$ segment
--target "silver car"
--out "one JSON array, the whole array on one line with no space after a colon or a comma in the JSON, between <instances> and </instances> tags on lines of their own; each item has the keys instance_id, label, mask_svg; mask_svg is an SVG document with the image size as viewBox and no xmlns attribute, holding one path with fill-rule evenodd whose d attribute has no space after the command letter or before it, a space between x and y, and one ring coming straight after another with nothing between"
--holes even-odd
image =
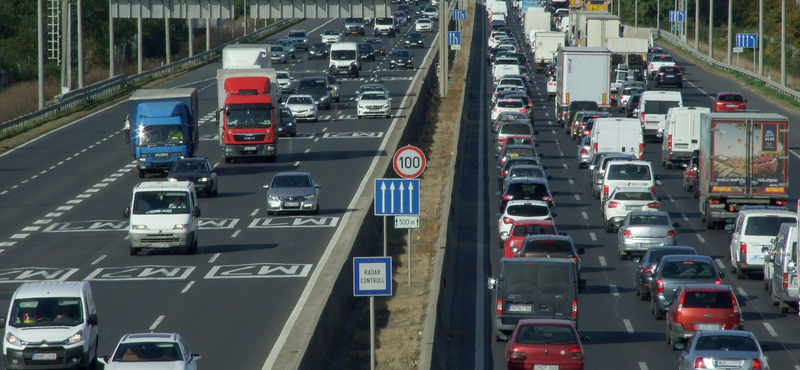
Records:
<instances>
[{"instance_id":1,"label":"silver car","mask_svg":"<svg viewBox=\"0 0 800 370\"><path fill-rule=\"evenodd\" d=\"M590 153L590 147L591 139L588 135L582 139L581 143L577 147L577 154L576 158L578 159L578 164L580 169L586 168L591 161Z\"/></svg>"},{"instance_id":2,"label":"silver car","mask_svg":"<svg viewBox=\"0 0 800 370\"><path fill-rule=\"evenodd\" d=\"M650 312L658 320L664 319L664 315L668 309L677 289L683 284L722 284L720 279L725 277L724 272L720 271L712 258L704 255L669 255L663 256L654 270L646 272L646 276L651 277L656 283L650 286L651 305Z\"/></svg>"},{"instance_id":3,"label":"silver car","mask_svg":"<svg viewBox=\"0 0 800 370\"><path fill-rule=\"evenodd\" d=\"M500 152L505 142L505 139L512 136L521 136L532 137L536 134L530 124L518 121L505 121L499 127L495 136L496 142L495 150L497 154Z\"/></svg>"},{"instance_id":4,"label":"silver car","mask_svg":"<svg viewBox=\"0 0 800 370\"><path fill-rule=\"evenodd\" d=\"M296 120L310 120L316 123L317 119L317 106L314 101L314 98L310 95L298 95L296 94L289 97L284 104L286 108L290 109L293 115Z\"/></svg>"},{"instance_id":5,"label":"silver car","mask_svg":"<svg viewBox=\"0 0 800 370\"><path fill-rule=\"evenodd\" d=\"M508 121L519 121L531 123L527 115L523 113L515 112L504 112L499 114L496 120L492 124L491 129L492 133L496 133L498 129L502 124L503 122Z\"/></svg>"},{"instance_id":6,"label":"silver car","mask_svg":"<svg viewBox=\"0 0 800 370\"><path fill-rule=\"evenodd\" d=\"M319 189L321 185L315 183L311 175L305 172L283 172L275 175L270 185L264 185L263 188L267 189L268 215L278 212L310 212L316 214L319 210Z\"/></svg>"},{"instance_id":7,"label":"silver car","mask_svg":"<svg viewBox=\"0 0 800 370\"><path fill-rule=\"evenodd\" d=\"M547 185L549 177L545 172L542 166L526 164L516 164L509 167L508 172L503 181L501 190L504 191L512 180L519 178L535 178L544 180Z\"/></svg>"},{"instance_id":8,"label":"silver car","mask_svg":"<svg viewBox=\"0 0 800 370\"><path fill-rule=\"evenodd\" d=\"M270 48L270 55L272 63L280 63L284 64L288 63L288 53L284 47L280 45L272 45Z\"/></svg>"},{"instance_id":9,"label":"silver car","mask_svg":"<svg viewBox=\"0 0 800 370\"><path fill-rule=\"evenodd\" d=\"M663 247L651 247L642 257L634 256L633 261L640 264L637 268L635 280L636 280L636 294L640 300L645 301L650 300L650 286L652 283L652 276L648 276L647 272L652 273L661 258L667 255L698 255L694 248L686 246L667 246Z\"/></svg>"},{"instance_id":10,"label":"silver car","mask_svg":"<svg viewBox=\"0 0 800 370\"><path fill-rule=\"evenodd\" d=\"M676 343L676 349L682 350L679 360L679 370L708 369L742 370L757 369L770 369L767 356L762 352L770 350L768 346L760 345L754 334L750 332L733 330L704 330L696 332L693 339L685 345L681 343Z\"/></svg>"},{"instance_id":11,"label":"silver car","mask_svg":"<svg viewBox=\"0 0 800 370\"><path fill-rule=\"evenodd\" d=\"M618 231L618 253L621 259L627 259L628 255L635 253L645 253L650 247L659 246L666 246L677 245L678 240L674 229L682 226L678 223L673 223L667 212L661 211L631 211L623 221Z\"/></svg>"}]
</instances>

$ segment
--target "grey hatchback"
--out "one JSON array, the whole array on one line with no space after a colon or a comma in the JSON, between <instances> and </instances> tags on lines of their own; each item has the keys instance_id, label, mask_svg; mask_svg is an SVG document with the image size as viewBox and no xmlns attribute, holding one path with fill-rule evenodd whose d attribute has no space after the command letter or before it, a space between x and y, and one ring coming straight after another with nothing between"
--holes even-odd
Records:
<instances>
[{"instance_id":1,"label":"grey hatchback","mask_svg":"<svg viewBox=\"0 0 800 370\"><path fill-rule=\"evenodd\" d=\"M634 256L634 262L640 263L636 271L636 294L642 302L650 299L650 288L653 280L652 273L662 257L669 255L697 255L696 251L693 247L683 246L665 246L663 247L651 247L642 257ZM648 277L647 272L651 273Z\"/></svg>"},{"instance_id":2,"label":"grey hatchback","mask_svg":"<svg viewBox=\"0 0 800 370\"><path fill-rule=\"evenodd\" d=\"M302 172L283 172L275 175L270 185L264 185L263 188L267 189L268 215L278 212L305 212L318 213L319 209L319 189L321 185L315 183L310 173Z\"/></svg>"},{"instance_id":3,"label":"grey hatchback","mask_svg":"<svg viewBox=\"0 0 800 370\"><path fill-rule=\"evenodd\" d=\"M645 276L652 277L653 282L650 288L650 294L652 298L651 312L656 319L663 319L676 290L683 284L721 284L720 278L724 277L724 272L718 270L716 265L711 257L703 255L669 255L662 258L653 272L647 272Z\"/></svg>"}]
</instances>

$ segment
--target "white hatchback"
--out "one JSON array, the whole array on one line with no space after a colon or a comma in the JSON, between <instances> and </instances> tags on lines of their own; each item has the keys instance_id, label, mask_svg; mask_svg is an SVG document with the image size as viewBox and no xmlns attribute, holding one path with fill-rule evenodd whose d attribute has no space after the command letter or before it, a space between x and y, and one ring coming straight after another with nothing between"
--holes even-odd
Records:
<instances>
[{"instance_id":1,"label":"white hatchback","mask_svg":"<svg viewBox=\"0 0 800 370\"><path fill-rule=\"evenodd\" d=\"M317 118L318 109L313 97L310 95L292 95L286 101L284 105L291 110L292 114L296 120L310 120L316 122Z\"/></svg>"},{"instance_id":2,"label":"white hatchback","mask_svg":"<svg viewBox=\"0 0 800 370\"><path fill-rule=\"evenodd\" d=\"M528 108L523 100L519 98L515 98L505 98L496 102L493 107L491 113L491 120L493 121L497 118L500 113L507 112L516 112L523 113L527 114L527 110Z\"/></svg>"},{"instance_id":3,"label":"white hatchback","mask_svg":"<svg viewBox=\"0 0 800 370\"><path fill-rule=\"evenodd\" d=\"M424 18L420 18L422 19L418 19L415 25L415 31L418 32L431 32L433 28L433 23L430 19Z\"/></svg>"},{"instance_id":4,"label":"white hatchback","mask_svg":"<svg viewBox=\"0 0 800 370\"><path fill-rule=\"evenodd\" d=\"M154 333L125 334L121 339L111 359L106 356L99 358L99 362L104 364L106 370L117 370L160 369L197 370L197 361L201 359L201 355L192 353L188 346L180 335L175 333Z\"/></svg>"},{"instance_id":5,"label":"white hatchback","mask_svg":"<svg viewBox=\"0 0 800 370\"><path fill-rule=\"evenodd\" d=\"M660 206L659 202L649 188L645 187L631 186L616 187L612 193L601 202L606 232L613 232L618 229L621 223L630 212L641 210L659 210Z\"/></svg>"},{"instance_id":6,"label":"white hatchback","mask_svg":"<svg viewBox=\"0 0 800 370\"><path fill-rule=\"evenodd\" d=\"M390 99L388 92L374 92L370 91L362 94L357 100L357 114L359 119L368 116L378 116L387 118L391 117L390 111L391 109Z\"/></svg>"},{"instance_id":7,"label":"white hatchback","mask_svg":"<svg viewBox=\"0 0 800 370\"><path fill-rule=\"evenodd\" d=\"M550 208L547 202L539 200L509 200L503 213L498 213L499 217L498 222L498 230L501 241L505 241L511 230L515 221L544 220L552 220L553 216L550 211Z\"/></svg>"}]
</instances>

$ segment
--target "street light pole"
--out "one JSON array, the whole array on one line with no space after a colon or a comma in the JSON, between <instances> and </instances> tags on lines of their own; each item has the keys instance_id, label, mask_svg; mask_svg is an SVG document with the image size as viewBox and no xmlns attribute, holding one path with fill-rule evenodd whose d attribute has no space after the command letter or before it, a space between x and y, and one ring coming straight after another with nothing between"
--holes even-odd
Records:
<instances>
[{"instance_id":1,"label":"street light pole","mask_svg":"<svg viewBox=\"0 0 800 370\"><path fill-rule=\"evenodd\" d=\"M635 27L638 28L638 0L635 0Z\"/></svg>"},{"instance_id":2,"label":"street light pole","mask_svg":"<svg viewBox=\"0 0 800 370\"><path fill-rule=\"evenodd\" d=\"M727 64L733 64L732 59L732 28L733 24L732 9L732 0L728 0L728 16L727 39Z\"/></svg>"},{"instance_id":3,"label":"street light pole","mask_svg":"<svg viewBox=\"0 0 800 370\"><path fill-rule=\"evenodd\" d=\"M786 28L785 24L786 22L786 0L782 0L781 3L781 85L786 86Z\"/></svg>"},{"instance_id":4,"label":"street light pole","mask_svg":"<svg viewBox=\"0 0 800 370\"><path fill-rule=\"evenodd\" d=\"M709 0L709 33L708 37L709 39L708 45L709 43L709 48L708 53L709 57L713 59L713 0Z\"/></svg>"},{"instance_id":5,"label":"street light pole","mask_svg":"<svg viewBox=\"0 0 800 370\"><path fill-rule=\"evenodd\" d=\"M695 26L694 45L694 49L699 52L699 0L695 0Z\"/></svg>"}]
</instances>

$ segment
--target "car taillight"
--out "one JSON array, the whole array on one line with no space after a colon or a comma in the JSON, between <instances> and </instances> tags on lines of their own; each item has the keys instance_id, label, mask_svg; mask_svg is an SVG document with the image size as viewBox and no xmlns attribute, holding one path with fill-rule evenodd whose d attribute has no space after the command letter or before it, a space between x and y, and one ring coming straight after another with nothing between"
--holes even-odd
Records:
<instances>
[{"instance_id":1,"label":"car taillight","mask_svg":"<svg viewBox=\"0 0 800 370\"><path fill-rule=\"evenodd\" d=\"M732 305L734 309L734 313L739 313L739 307L734 294L732 292L731 295Z\"/></svg>"},{"instance_id":2,"label":"car taillight","mask_svg":"<svg viewBox=\"0 0 800 370\"><path fill-rule=\"evenodd\" d=\"M493 111L495 112L499 112L497 113L501 112L501 109L499 108L494 108Z\"/></svg>"},{"instance_id":3,"label":"car taillight","mask_svg":"<svg viewBox=\"0 0 800 370\"><path fill-rule=\"evenodd\" d=\"M656 190L654 186L650 187L650 190L653 195L655 195L655 192Z\"/></svg>"},{"instance_id":4,"label":"car taillight","mask_svg":"<svg viewBox=\"0 0 800 370\"><path fill-rule=\"evenodd\" d=\"M740 242L740 253L742 254L746 254L747 250L747 244L744 242Z\"/></svg>"},{"instance_id":5,"label":"car taillight","mask_svg":"<svg viewBox=\"0 0 800 370\"><path fill-rule=\"evenodd\" d=\"M654 67L654 63L651 63L650 68L653 69Z\"/></svg>"},{"instance_id":6,"label":"car taillight","mask_svg":"<svg viewBox=\"0 0 800 370\"><path fill-rule=\"evenodd\" d=\"M632 237L632 234L630 230L624 230L623 233L623 237Z\"/></svg>"},{"instance_id":7,"label":"car taillight","mask_svg":"<svg viewBox=\"0 0 800 370\"><path fill-rule=\"evenodd\" d=\"M715 282L715 285L721 285L721 280L717 279Z\"/></svg>"},{"instance_id":8,"label":"car taillight","mask_svg":"<svg viewBox=\"0 0 800 370\"><path fill-rule=\"evenodd\" d=\"M609 194L609 190L608 186L604 186L603 193L603 194L607 196Z\"/></svg>"},{"instance_id":9,"label":"car taillight","mask_svg":"<svg viewBox=\"0 0 800 370\"><path fill-rule=\"evenodd\" d=\"M664 76L664 73L662 72L657 73L658 76Z\"/></svg>"},{"instance_id":10,"label":"car taillight","mask_svg":"<svg viewBox=\"0 0 800 370\"><path fill-rule=\"evenodd\" d=\"M620 205L620 203L615 201L612 201L608 203L608 208L618 208Z\"/></svg>"},{"instance_id":11,"label":"car taillight","mask_svg":"<svg viewBox=\"0 0 800 370\"><path fill-rule=\"evenodd\" d=\"M664 284L662 279L658 279L656 283L656 293L660 293L663 294L664 292Z\"/></svg>"},{"instance_id":12,"label":"car taillight","mask_svg":"<svg viewBox=\"0 0 800 370\"><path fill-rule=\"evenodd\" d=\"M584 155L588 154L588 150L586 148L582 148L581 150L581 154Z\"/></svg>"},{"instance_id":13,"label":"car taillight","mask_svg":"<svg viewBox=\"0 0 800 370\"><path fill-rule=\"evenodd\" d=\"M578 348L574 348L567 351L568 355L579 356L583 356L583 352L582 349Z\"/></svg>"},{"instance_id":14,"label":"car taillight","mask_svg":"<svg viewBox=\"0 0 800 370\"><path fill-rule=\"evenodd\" d=\"M587 130L584 130L583 132L583 136L587 136L591 133Z\"/></svg>"},{"instance_id":15,"label":"car taillight","mask_svg":"<svg viewBox=\"0 0 800 370\"><path fill-rule=\"evenodd\" d=\"M675 237L675 231L673 230L669 230L667 233L667 237Z\"/></svg>"},{"instance_id":16,"label":"car taillight","mask_svg":"<svg viewBox=\"0 0 800 370\"><path fill-rule=\"evenodd\" d=\"M780 206L781 205L786 205L787 203L787 201L785 200L777 200L776 199L775 204Z\"/></svg>"},{"instance_id":17,"label":"car taillight","mask_svg":"<svg viewBox=\"0 0 800 370\"><path fill-rule=\"evenodd\" d=\"M526 358L526 354L523 349L519 348L513 348L509 353L510 360L511 359L519 360L523 360Z\"/></svg>"},{"instance_id":18,"label":"car taillight","mask_svg":"<svg viewBox=\"0 0 800 370\"><path fill-rule=\"evenodd\" d=\"M522 113L527 113L527 109L525 108L523 108L518 111Z\"/></svg>"},{"instance_id":19,"label":"car taillight","mask_svg":"<svg viewBox=\"0 0 800 370\"><path fill-rule=\"evenodd\" d=\"M577 300L573 300L572 303L572 317L578 317L578 309Z\"/></svg>"},{"instance_id":20,"label":"car taillight","mask_svg":"<svg viewBox=\"0 0 800 370\"><path fill-rule=\"evenodd\" d=\"M573 256L572 259L575 260L573 261L577 263L578 262L578 258L577 256Z\"/></svg>"},{"instance_id":21,"label":"car taillight","mask_svg":"<svg viewBox=\"0 0 800 370\"><path fill-rule=\"evenodd\" d=\"M782 276L782 286L783 288L787 288L788 286L788 273L783 273Z\"/></svg>"},{"instance_id":22,"label":"car taillight","mask_svg":"<svg viewBox=\"0 0 800 370\"><path fill-rule=\"evenodd\" d=\"M506 201L512 200L513 199L513 195L509 194L507 194L503 196L503 200Z\"/></svg>"},{"instance_id":23,"label":"car taillight","mask_svg":"<svg viewBox=\"0 0 800 370\"><path fill-rule=\"evenodd\" d=\"M515 221L513 219L508 217L504 217L503 220L504 223L507 224L511 224Z\"/></svg>"},{"instance_id":24,"label":"car taillight","mask_svg":"<svg viewBox=\"0 0 800 370\"><path fill-rule=\"evenodd\" d=\"M496 91L493 96L496 97L498 95Z\"/></svg>"},{"instance_id":25,"label":"car taillight","mask_svg":"<svg viewBox=\"0 0 800 370\"><path fill-rule=\"evenodd\" d=\"M643 153L644 145L645 144L641 143L639 145L639 159L643 159Z\"/></svg>"},{"instance_id":26,"label":"car taillight","mask_svg":"<svg viewBox=\"0 0 800 370\"><path fill-rule=\"evenodd\" d=\"M652 202L647 204L647 207L653 209L659 209L660 207L659 203L657 202Z\"/></svg>"},{"instance_id":27,"label":"car taillight","mask_svg":"<svg viewBox=\"0 0 800 370\"><path fill-rule=\"evenodd\" d=\"M683 75L680 73L676 73L675 75L676 77L680 77Z\"/></svg>"},{"instance_id":28,"label":"car taillight","mask_svg":"<svg viewBox=\"0 0 800 370\"><path fill-rule=\"evenodd\" d=\"M672 151L672 135L670 135L672 134L668 135L668 150L671 151Z\"/></svg>"},{"instance_id":29,"label":"car taillight","mask_svg":"<svg viewBox=\"0 0 800 370\"><path fill-rule=\"evenodd\" d=\"M592 144L594 145L594 149L596 153L598 150L598 144L596 143Z\"/></svg>"},{"instance_id":30,"label":"car taillight","mask_svg":"<svg viewBox=\"0 0 800 370\"><path fill-rule=\"evenodd\" d=\"M500 298L497 299L496 310L496 314L498 315L502 315L503 302L504 301Z\"/></svg>"},{"instance_id":31,"label":"car taillight","mask_svg":"<svg viewBox=\"0 0 800 370\"><path fill-rule=\"evenodd\" d=\"M760 370L763 368L759 359L753 359L750 365L750 370Z\"/></svg>"},{"instance_id":32,"label":"car taillight","mask_svg":"<svg viewBox=\"0 0 800 370\"><path fill-rule=\"evenodd\" d=\"M702 357L697 357L694 364L694 369L707 369L707 367L705 365Z\"/></svg>"},{"instance_id":33,"label":"car taillight","mask_svg":"<svg viewBox=\"0 0 800 370\"><path fill-rule=\"evenodd\" d=\"M720 199L709 199L709 204L719 204L721 203Z\"/></svg>"}]
</instances>

